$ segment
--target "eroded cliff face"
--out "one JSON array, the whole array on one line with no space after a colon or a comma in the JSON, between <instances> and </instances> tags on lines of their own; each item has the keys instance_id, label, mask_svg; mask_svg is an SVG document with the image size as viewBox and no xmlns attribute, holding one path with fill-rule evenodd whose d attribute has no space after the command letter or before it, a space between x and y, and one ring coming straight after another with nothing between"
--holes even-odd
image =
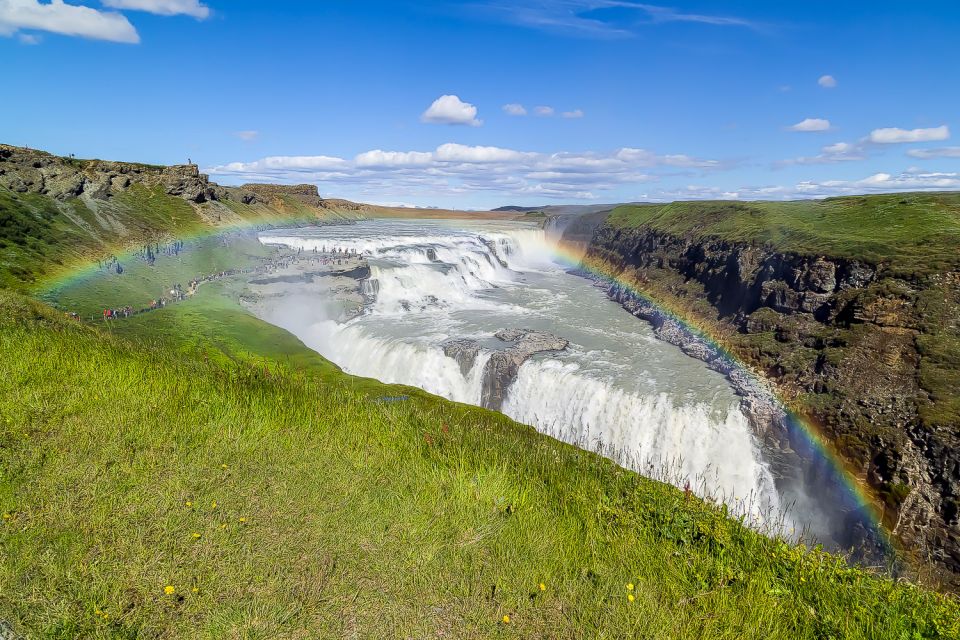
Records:
<instances>
[{"instance_id":1,"label":"eroded cliff face","mask_svg":"<svg viewBox=\"0 0 960 640\"><path fill-rule=\"evenodd\" d=\"M920 276L896 274L883 265L827 256L778 253L761 246L677 237L642 227L630 229L599 226L590 244L588 259L604 262L650 294L707 325L737 357L764 374L794 406L818 423L846 463L880 496L886 525L918 556L946 570L948 581L960 583L960 423L938 396L953 378L960 384L960 354L956 350L960 312L960 274L950 271ZM658 332L682 331L657 318L657 310L627 289L613 284L608 293L636 315L666 327ZM671 336L689 353L709 362L714 356L684 337ZM768 440L783 437L776 428L757 435Z\"/></svg>"},{"instance_id":2,"label":"eroded cliff face","mask_svg":"<svg viewBox=\"0 0 960 640\"><path fill-rule=\"evenodd\" d=\"M79 160L57 156L41 151L0 144L0 185L15 193L32 193L51 197L59 201L81 198L87 201L106 201L125 192L135 185L141 185L147 188L161 187L166 195L175 196L195 204L231 200L248 204L269 204L281 197L292 197L307 205L319 208L336 208L327 205L345 202L320 199L316 185L245 184L240 187L226 187L213 182L193 164L165 166L98 160Z\"/></svg>"},{"instance_id":3,"label":"eroded cliff face","mask_svg":"<svg viewBox=\"0 0 960 640\"><path fill-rule=\"evenodd\" d=\"M91 160L72 160L37 151L0 145L0 185L16 193L35 193L63 200L83 196L101 200L116 196L135 184L151 187L162 185L166 194L177 196L196 203L222 199L228 195L226 189L209 181L206 175L200 174L196 165L155 166L142 164Z\"/></svg>"}]
</instances>

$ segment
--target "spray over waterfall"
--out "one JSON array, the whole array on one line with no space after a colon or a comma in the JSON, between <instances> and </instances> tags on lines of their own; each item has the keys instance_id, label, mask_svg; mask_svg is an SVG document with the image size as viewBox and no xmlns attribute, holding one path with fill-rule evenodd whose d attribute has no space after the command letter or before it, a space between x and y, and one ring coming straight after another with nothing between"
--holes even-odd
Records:
<instances>
[{"instance_id":1,"label":"spray over waterfall","mask_svg":"<svg viewBox=\"0 0 960 640\"><path fill-rule=\"evenodd\" d=\"M553 262L545 231L534 226L480 222L461 228L425 222L377 221L262 234L262 242L306 250L339 249L366 255L371 276L362 289L370 301L364 314L342 323L331 320L321 300L298 298L274 301L257 311L264 319L285 328L350 373L416 386L450 399L496 409L551 436L610 457L623 466L722 499L756 520L780 510L780 500L773 478L733 392L721 377L653 337L649 329L636 321L587 282L569 274Z\"/></svg>"}]
</instances>

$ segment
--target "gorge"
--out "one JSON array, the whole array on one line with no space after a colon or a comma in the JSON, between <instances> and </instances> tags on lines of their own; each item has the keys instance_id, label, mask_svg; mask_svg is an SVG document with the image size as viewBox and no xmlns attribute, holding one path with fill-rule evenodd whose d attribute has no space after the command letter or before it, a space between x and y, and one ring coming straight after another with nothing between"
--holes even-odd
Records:
<instances>
[{"instance_id":1,"label":"gorge","mask_svg":"<svg viewBox=\"0 0 960 640\"><path fill-rule=\"evenodd\" d=\"M798 453L799 443L765 437L773 430L776 404L763 386L744 377L736 385L725 379L731 372L704 365L645 324L636 322L588 281L573 274L557 259L556 244L564 230L523 222L428 223L423 221L367 221L359 223L261 233L261 241L299 252L363 256L370 269L361 282L365 311L344 318L319 291L295 287L252 304L253 313L297 335L306 344L353 374L413 385L453 400L495 409L550 436L606 455L622 465L724 503L759 528L789 537L820 541L833 549L857 547L859 555L876 559L880 543L868 513L845 493L849 489L815 457Z\"/></svg>"}]
</instances>

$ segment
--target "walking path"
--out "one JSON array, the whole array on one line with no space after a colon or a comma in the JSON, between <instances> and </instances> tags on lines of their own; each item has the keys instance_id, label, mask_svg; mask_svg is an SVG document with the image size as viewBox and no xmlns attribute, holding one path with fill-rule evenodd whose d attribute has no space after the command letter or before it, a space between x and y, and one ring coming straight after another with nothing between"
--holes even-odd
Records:
<instances>
[{"instance_id":1,"label":"walking path","mask_svg":"<svg viewBox=\"0 0 960 640\"><path fill-rule=\"evenodd\" d=\"M334 248L327 252L298 250L286 252L265 261L255 268L241 269L231 269L197 277L189 281L186 290L178 283L173 285L160 296L151 300L147 306L136 308L130 305L119 307L104 307L100 319L106 322L125 319L164 308L170 304L181 302L195 295L201 285L237 275L256 274L271 274L304 264L331 267L349 265L354 262L361 263L363 258L358 254L345 251ZM174 242L166 247L154 249L148 247L143 253L144 258L152 265L161 253L172 257L184 250L182 242ZM123 270L116 258L101 264L102 268L122 275ZM82 319L78 313L66 312L67 316L78 321ZM96 321L99 316L88 316L87 321Z\"/></svg>"}]
</instances>

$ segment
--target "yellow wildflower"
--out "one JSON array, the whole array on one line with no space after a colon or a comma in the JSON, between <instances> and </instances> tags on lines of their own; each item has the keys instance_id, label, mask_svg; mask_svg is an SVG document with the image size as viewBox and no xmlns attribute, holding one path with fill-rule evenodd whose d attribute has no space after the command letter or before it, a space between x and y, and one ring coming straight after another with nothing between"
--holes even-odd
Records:
<instances>
[{"instance_id":1,"label":"yellow wildflower","mask_svg":"<svg viewBox=\"0 0 960 640\"><path fill-rule=\"evenodd\" d=\"M188 500L185 504L187 508L188 507L192 507L193 506L193 502Z\"/></svg>"},{"instance_id":2,"label":"yellow wildflower","mask_svg":"<svg viewBox=\"0 0 960 640\"><path fill-rule=\"evenodd\" d=\"M193 539L199 539L201 536L202 535L198 532L194 532L192 535Z\"/></svg>"},{"instance_id":3,"label":"yellow wildflower","mask_svg":"<svg viewBox=\"0 0 960 640\"><path fill-rule=\"evenodd\" d=\"M628 583L626 586L627 590L632 591L634 590L635 586L633 583Z\"/></svg>"},{"instance_id":4,"label":"yellow wildflower","mask_svg":"<svg viewBox=\"0 0 960 640\"><path fill-rule=\"evenodd\" d=\"M246 522L246 518L244 517L240 517L239 520L240 523L244 523Z\"/></svg>"},{"instance_id":5,"label":"yellow wildflower","mask_svg":"<svg viewBox=\"0 0 960 640\"><path fill-rule=\"evenodd\" d=\"M221 464L221 468L223 469L227 469L228 467L228 465L224 463L225 464Z\"/></svg>"},{"instance_id":6,"label":"yellow wildflower","mask_svg":"<svg viewBox=\"0 0 960 640\"><path fill-rule=\"evenodd\" d=\"M171 585L168 585L164 587L164 593L167 595L173 595L176 591L175 587Z\"/></svg>"},{"instance_id":7,"label":"yellow wildflower","mask_svg":"<svg viewBox=\"0 0 960 640\"><path fill-rule=\"evenodd\" d=\"M545 591L546 589L546 588L545 584L541 582L538 586L539 586L540 591Z\"/></svg>"},{"instance_id":8,"label":"yellow wildflower","mask_svg":"<svg viewBox=\"0 0 960 640\"><path fill-rule=\"evenodd\" d=\"M199 589L196 586L192 588L192 592L194 593L198 593Z\"/></svg>"},{"instance_id":9,"label":"yellow wildflower","mask_svg":"<svg viewBox=\"0 0 960 640\"><path fill-rule=\"evenodd\" d=\"M225 529L227 528L227 524L226 523L222 523L220 526L220 529Z\"/></svg>"},{"instance_id":10,"label":"yellow wildflower","mask_svg":"<svg viewBox=\"0 0 960 640\"><path fill-rule=\"evenodd\" d=\"M632 594L628 594L627 598L629 602L634 602L635 598L635 596L631 593Z\"/></svg>"},{"instance_id":11,"label":"yellow wildflower","mask_svg":"<svg viewBox=\"0 0 960 640\"><path fill-rule=\"evenodd\" d=\"M214 509L216 509L218 505L216 501L213 501L211 504L211 508Z\"/></svg>"},{"instance_id":12,"label":"yellow wildflower","mask_svg":"<svg viewBox=\"0 0 960 640\"><path fill-rule=\"evenodd\" d=\"M502 620L504 624L508 624L512 621L511 620L509 615L504 615L502 619Z\"/></svg>"}]
</instances>

